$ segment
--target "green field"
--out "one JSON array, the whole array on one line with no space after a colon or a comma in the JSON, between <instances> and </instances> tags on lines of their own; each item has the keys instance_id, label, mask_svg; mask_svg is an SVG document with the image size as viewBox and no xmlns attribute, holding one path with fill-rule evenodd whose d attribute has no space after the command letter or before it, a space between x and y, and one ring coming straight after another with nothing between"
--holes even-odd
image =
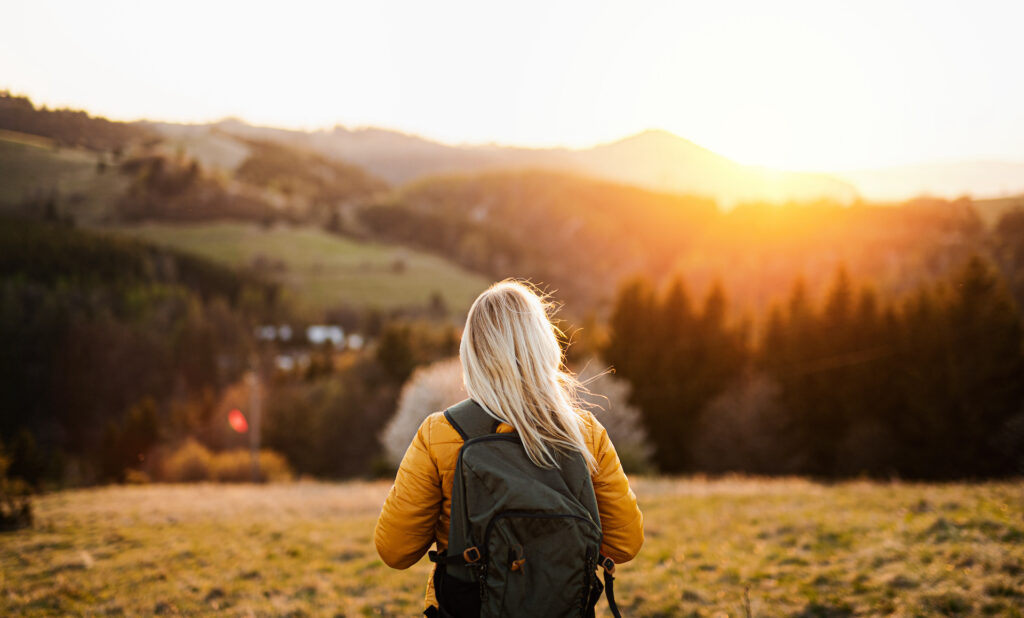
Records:
<instances>
[{"instance_id":1,"label":"green field","mask_svg":"<svg viewBox=\"0 0 1024 618\"><path fill-rule=\"evenodd\" d=\"M945 615L1021 616L1024 605L1024 484L936 485L849 483L826 486L800 480L634 479L646 523L647 540L638 559L621 567L615 590L625 616L745 616L754 616ZM393 571L381 563L372 544L373 525L388 484L355 482L343 484L303 483L267 486L131 486L60 492L36 499L37 522L34 529L0 535L0 614L56 615L60 614L131 615L221 613L227 615L366 615L411 616L419 612L429 563L426 559L407 571Z\"/></svg>"},{"instance_id":2,"label":"green field","mask_svg":"<svg viewBox=\"0 0 1024 618\"><path fill-rule=\"evenodd\" d=\"M191 253L232 266L249 267L260 261L268 265L267 272L290 288L300 311L314 314L343 303L364 307L373 306L384 309L402 306L426 306L435 291L441 293L451 311L464 311L489 282L482 277L469 272L441 258L399 246L353 240L328 233L314 227L290 227L278 226L269 229L256 224L236 223L206 223L202 224L148 224L115 228L120 232Z\"/></svg>"},{"instance_id":3,"label":"green field","mask_svg":"<svg viewBox=\"0 0 1024 618\"><path fill-rule=\"evenodd\" d=\"M78 222L97 222L107 216L116 200L127 188L129 180L112 165L107 167L103 173L98 172L97 154L80 149L57 148L49 139L0 130L0 210L8 210L16 208L27 200L56 191L61 214L72 214Z\"/></svg>"}]
</instances>

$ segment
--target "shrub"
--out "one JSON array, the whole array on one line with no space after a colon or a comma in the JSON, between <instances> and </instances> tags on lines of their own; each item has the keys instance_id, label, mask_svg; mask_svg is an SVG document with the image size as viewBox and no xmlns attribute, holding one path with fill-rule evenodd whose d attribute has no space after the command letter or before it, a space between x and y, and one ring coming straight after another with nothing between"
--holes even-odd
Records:
<instances>
[{"instance_id":1,"label":"shrub","mask_svg":"<svg viewBox=\"0 0 1024 618\"><path fill-rule=\"evenodd\" d=\"M653 451L643 425L639 409L628 403L631 389L629 383L606 373L600 373L590 367L598 365L597 360L590 360L579 373L579 378L591 393L584 393L583 399L592 406L592 410L596 418L606 429L619 457L625 471L631 473L650 473L654 471L651 461Z\"/></svg>"},{"instance_id":2,"label":"shrub","mask_svg":"<svg viewBox=\"0 0 1024 618\"><path fill-rule=\"evenodd\" d=\"M163 464L162 479L167 482L193 482L210 480L213 456L208 449L190 437L185 443L167 457Z\"/></svg>"},{"instance_id":3,"label":"shrub","mask_svg":"<svg viewBox=\"0 0 1024 618\"><path fill-rule=\"evenodd\" d=\"M436 362L430 365L415 370L402 389L395 414L385 427L380 437L387 461L396 468L400 462L423 420L430 414L443 409L466 398L466 394L463 384L459 359L457 357Z\"/></svg>"},{"instance_id":4,"label":"shrub","mask_svg":"<svg viewBox=\"0 0 1024 618\"><path fill-rule=\"evenodd\" d=\"M251 453L245 449L236 449L215 454L212 461L212 480L220 482L248 482L252 480ZM268 482L286 481L292 479L292 471L286 459L280 454L268 449L262 449L258 455L259 471L258 482Z\"/></svg>"},{"instance_id":5,"label":"shrub","mask_svg":"<svg viewBox=\"0 0 1024 618\"><path fill-rule=\"evenodd\" d=\"M229 482L252 482L251 454L249 450L242 448L216 453L212 453L204 446L191 438L166 458L163 468L162 479L167 482L191 482L206 481ZM292 470L284 456L270 449L262 449L258 455L259 469L258 482L268 482L286 481L292 478Z\"/></svg>"}]
</instances>

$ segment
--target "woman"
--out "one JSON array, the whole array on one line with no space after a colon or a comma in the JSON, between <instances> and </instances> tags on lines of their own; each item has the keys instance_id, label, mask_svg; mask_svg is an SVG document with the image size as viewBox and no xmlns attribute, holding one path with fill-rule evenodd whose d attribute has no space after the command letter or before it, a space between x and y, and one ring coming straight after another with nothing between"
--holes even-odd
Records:
<instances>
[{"instance_id":1,"label":"woman","mask_svg":"<svg viewBox=\"0 0 1024 618\"><path fill-rule=\"evenodd\" d=\"M517 432L530 461L542 468L557 467L556 454L577 451L587 464L597 501L602 533L601 552L616 563L628 562L637 554L643 542L643 518L615 450L603 426L582 405L579 395L583 387L564 367L559 338L562 333L547 317L548 303L527 284L514 280L504 280L489 287L474 302L469 312L459 348L466 394L496 419L498 433ZM434 543L443 555L448 542L453 477L463 439L441 411L425 418L403 459L375 527L375 543L382 560L392 568L405 569L415 564ZM425 594L428 616L436 605L432 571Z\"/></svg>"}]
</instances>

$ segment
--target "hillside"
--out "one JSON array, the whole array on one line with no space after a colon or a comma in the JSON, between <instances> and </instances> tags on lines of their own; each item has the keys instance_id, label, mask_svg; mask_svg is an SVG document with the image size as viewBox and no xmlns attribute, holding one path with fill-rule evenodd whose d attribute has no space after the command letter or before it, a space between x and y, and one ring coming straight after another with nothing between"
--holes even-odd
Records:
<instances>
[{"instance_id":1,"label":"hillside","mask_svg":"<svg viewBox=\"0 0 1024 618\"><path fill-rule=\"evenodd\" d=\"M283 285L288 289L299 312L314 319L321 319L324 311L343 306L387 308L429 306L433 293L439 293L451 311L463 312L489 281L460 268L438 257L392 245L351 240L310 227L277 226L269 229L256 224L226 222L183 226L155 223L113 228L118 232L209 259L217 263L253 270Z\"/></svg>"},{"instance_id":2,"label":"hillside","mask_svg":"<svg viewBox=\"0 0 1024 618\"><path fill-rule=\"evenodd\" d=\"M59 206L62 214L73 214L78 221L99 221L109 216L115 201L128 187L129 179L117 173L116 168L105 163L106 159L94 152L79 148L65 147L48 138L9 131L0 131L0 212L25 214L45 209L48 201L63 201Z\"/></svg>"},{"instance_id":3,"label":"hillside","mask_svg":"<svg viewBox=\"0 0 1024 618\"><path fill-rule=\"evenodd\" d=\"M112 121L101 117L94 117L81 110L63 109L50 110L45 107L38 108L26 97L13 95L6 91L0 91L0 129L16 131L49 138L62 146L79 147L98 152L121 152L134 145L149 142L160 137L144 124Z\"/></svg>"},{"instance_id":4,"label":"hillside","mask_svg":"<svg viewBox=\"0 0 1024 618\"><path fill-rule=\"evenodd\" d=\"M435 177L412 183L398 190L389 201L371 204L357 212L358 221L373 236L427 249L491 277L526 276L554 291L580 313L608 302L620 277L640 271L663 274L677 251L691 243L702 228L719 213L712 201L654 192L630 186L554 172L524 171Z\"/></svg>"},{"instance_id":5,"label":"hillside","mask_svg":"<svg viewBox=\"0 0 1024 618\"><path fill-rule=\"evenodd\" d=\"M127 238L113 238L94 231L4 217L0 221L0 338L5 343L0 359L0 436L16 438L15 460L26 479L65 479L74 484L114 478L155 438L155 409L147 403L133 434L121 431L121 423L144 402L171 402L175 397L221 388L234 381L248 364L251 350L251 324L281 316L276 286L256 276L178 252Z\"/></svg>"},{"instance_id":6,"label":"hillside","mask_svg":"<svg viewBox=\"0 0 1024 618\"><path fill-rule=\"evenodd\" d=\"M453 146L398 132L375 128L351 130L339 126L329 130L306 132L251 126L236 120L227 120L209 125L193 125L183 128L177 125L158 124L146 125L172 139L180 139L195 152L216 150L224 135L233 135L241 139L268 140L313 150L334 158L361 166L373 174L392 183L399 184L429 176L490 171L539 169L566 172L635 185L651 190L711 197L727 206L746 201L773 201L831 199L848 202L858 197L856 189L849 184L822 174L795 173L741 165L665 131L649 131L608 144L577 150L560 148L538 149L497 146ZM204 132L212 145L204 145Z\"/></svg>"},{"instance_id":7,"label":"hillside","mask_svg":"<svg viewBox=\"0 0 1024 618\"><path fill-rule=\"evenodd\" d=\"M740 202L762 201L766 202L809 201L829 199L847 203L857 198L855 186L822 174L798 173L741 165L666 131L648 131L612 143L567 153L572 169L593 176L641 186L660 191L713 197L728 207Z\"/></svg>"},{"instance_id":8,"label":"hillside","mask_svg":"<svg viewBox=\"0 0 1024 618\"><path fill-rule=\"evenodd\" d=\"M814 294L841 261L854 276L874 280L882 291L898 294L944 272L972 249L986 249L978 217L989 228L1016 201L920 200L891 205L861 204L845 207L842 200L742 203L723 213L713 200L679 194L684 186L712 194L727 187L733 200L754 192L779 197L799 188L823 187L828 194L846 187L821 176L799 177L743 167L668 133L653 131L587 150L456 147L379 129L302 132L249 126L234 119L210 125L146 124L146 131L163 136L159 143L138 145L119 155L58 146L49 138L6 132L0 140L0 205L34 216L68 215L85 224L192 223L196 237L206 237L205 225L230 221L324 229L353 238L405 246L449 262L441 271L461 273L444 281L473 277L478 282L508 276L527 277L553 291L580 315L605 309L622 277L642 272L659 280L675 270L683 274L699 294L719 278L738 310L759 313L799 275L806 277ZM431 292L415 281L390 281L385 268L358 274L351 296L357 304L393 307L403 298L421 307ZM325 307L343 298L322 274L310 277L311 261L290 273L294 290L312 290L307 308ZM489 170L428 176L389 187L386 182L425 172L461 168ZM672 187L666 191L643 189L643 184ZM282 264L293 264L281 247ZM466 302L447 298L453 308Z\"/></svg>"},{"instance_id":9,"label":"hillside","mask_svg":"<svg viewBox=\"0 0 1024 618\"><path fill-rule=\"evenodd\" d=\"M1003 215L1015 210L1024 210L1024 193L1013 197L996 198L974 201L974 207L982 220L990 228L996 225Z\"/></svg>"},{"instance_id":10,"label":"hillside","mask_svg":"<svg viewBox=\"0 0 1024 618\"><path fill-rule=\"evenodd\" d=\"M721 281L738 314L748 310L756 315L786 294L795 276L804 276L811 294L818 294L838 265L843 262L854 277L873 281L883 293L900 294L931 278L941 276L972 249L982 248L984 231L970 201L919 200L896 207L866 204L847 206L832 202L801 204L745 204L723 213L710 201L642 190L636 187L552 172L501 172L429 178L402 187L391 202L372 204L360 211L362 221L376 236L433 250L467 267L496 276L527 274L554 288L573 306L604 310L621 277L642 273L660 280L674 272L681 273L699 298L716 279Z\"/></svg>"}]
</instances>

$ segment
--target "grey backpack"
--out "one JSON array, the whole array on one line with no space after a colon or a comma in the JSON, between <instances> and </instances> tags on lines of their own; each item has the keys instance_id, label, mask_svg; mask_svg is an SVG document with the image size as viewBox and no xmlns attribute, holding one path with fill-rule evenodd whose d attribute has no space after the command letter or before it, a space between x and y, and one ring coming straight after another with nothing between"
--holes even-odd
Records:
<instances>
[{"instance_id":1,"label":"grey backpack","mask_svg":"<svg viewBox=\"0 0 1024 618\"><path fill-rule=\"evenodd\" d=\"M464 617L547 616L590 617L604 589L612 614L619 618L612 587L614 563L600 554L602 535L596 498L588 468L580 453L559 454L559 469L539 468L529 459L517 433L495 433L499 423L470 398L445 410L445 417L465 441L459 451L453 484L448 548L444 556L432 551L429 558L437 563L434 579L440 616ZM603 586L595 571L600 565L605 569Z\"/></svg>"}]
</instances>

